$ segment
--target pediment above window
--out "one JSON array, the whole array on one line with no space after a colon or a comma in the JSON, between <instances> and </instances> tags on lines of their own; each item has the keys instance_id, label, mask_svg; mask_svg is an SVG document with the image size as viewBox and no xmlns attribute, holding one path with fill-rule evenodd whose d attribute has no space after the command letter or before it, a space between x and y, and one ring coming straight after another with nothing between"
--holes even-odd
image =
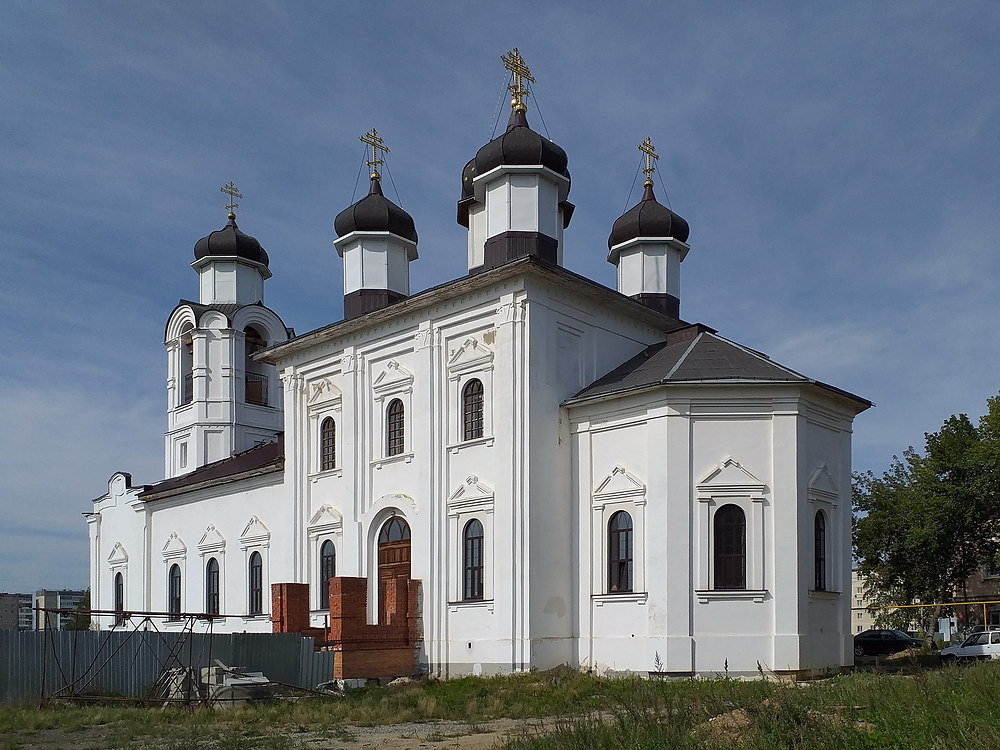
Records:
<instances>
[{"instance_id":1,"label":"pediment above window","mask_svg":"<svg viewBox=\"0 0 1000 750\"><path fill-rule=\"evenodd\" d=\"M482 370L492 366L494 352L482 341L474 337L469 337L459 346L450 352L447 366L450 373L455 374L476 370Z\"/></svg>"},{"instance_id":2,"label":"pediment above window","mask_svg":"<svg viewBox=\"0 0 1000 750\"><path fill-rule=\"evenodd\" d=\"M730 491L735 491L744 493L763 494L766 490L766 485L756 476L731 457L727 457L724 461L711 470L698 484L698 488L702 493L707 494Z\"/></svg>"},{"instance_id":3,"label":"pediment above window","mask_svg":"<svg viewBox=\"0 0 1000 750\"><path fill-rule=\"evenodd\" d=\"M183 557L187 551L187 547L179 537L176 532L172 532L162 550L162 554L164 558Z\"/></svg>"},{"instance_id":4,"label":"pediment above window","mask_svg":"<svg viewBox=\"0 0 1000 750\"><path fill-rule=\"evenodd\" d=\"M311 536L328 533L335 533L342 531L343 519L341 514L329 504L323 504L309 520L307 530Z\"/></svg>"},{"instance_id":5,"label":"pediment above window","mask_svg":"<svg viewBox=\"0 0 1000 750\"><path fill-rule=\"evenodd\" d=\"M830 472L826 464L822 464L813 474L809 483L809 495L811 499L818 499L827 501L833 503L839 498L839 489Z\"/></svg>"},{"instance_id":6,"label":"pediment above window","mask_svg":"<svg viewBox=\"0 0 1000 750\"><path fill-rule=\"evenodd\" d=\"M116 542L111 551L108 558L108 563L112 566L121 565L127 563L129 558L127 552L124 547L120 542Z\"/></svg>"},{"instance_id":7,"label":"pediment above window","mask_svg":"<svg viewBox=\"0 0 1000 750\"><path fill-rule=\"evenodd\" d=\"M334 384L330 378L320 378L309 383L307 400L310 405L340 401L342 397L342 391Z\"/></svg>"},{"instance_id":8,"label":"pediment above window","mask_svg":"<svg viewBox=\"0 0 1000 750\"><path fill-rule=\"evenodd\" d=\"M395 360L390 360L382 371L373 382L372 386L376 394L383 395L405 391L411 389L414 378L413 373L404 368Z\"/></svg>"},{"instance_id":9,"label":"pediment above window","mask_svg":"<svg viewBox=\"0 0 1000 750\"><path fill-rule=\"evenodd\" d=\"M201 553L214 552L224 550L226 542L224 538L214 525L210 524L207 527L205 532L198 543L198 548Z\"/></svg>"},{"instance_id":10,"label":"pediment above window","mask_svg":"<svg viewBox=\"0 0 1000 750\"><path fill-rule=\"evenodd\" d=\"M478 476L470 475L461 486L452 493L447 502L449 513L479 509L492 509L494 502L494 489L479 480Z\"/></svg>"},{"instance_id":11,"label":"pediment above window","mask_svg":"<svg viewBox=\"0 0 1000 750\"><path fill-rule=\"evenodd\" d=\"M621 465L616 465L609 474L599 481L594 492L594 499L603 502L620 498L633 497L641 497L645 495L646 485Z\"/></svg>"},{"instance_id":12,"label":"pediment above window","mask_svg":"<svg viewBox=\"0 0 1000 750\"><path fill-rule=\"evenodd\" d=\"M259 520L257 516L252 516L248 523L241 534L240 538L241 546L245 548L250 546L265 545L269 542L270 532L268 528Z\"/></svg>"}]
</instances>

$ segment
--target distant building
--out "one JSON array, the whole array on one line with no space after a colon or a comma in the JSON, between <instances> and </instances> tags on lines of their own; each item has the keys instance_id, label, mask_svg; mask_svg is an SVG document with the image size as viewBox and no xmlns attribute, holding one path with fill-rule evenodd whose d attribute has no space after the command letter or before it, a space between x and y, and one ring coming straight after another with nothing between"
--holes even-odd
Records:
<instances>
[{"instance_id":1,"label":"distant building","mask_svg":"<svg viewBox=\"0 0 1000 750\"><path fill-rule=\"evenodd\" d=\"M16 594L19 600L18 615L18 630L25 631L33 630L35 622L34 617L34 596L31 594Z\"/></svg>"},{"instance_id":2,"label":"distant building","mask_svg":"<svg viewBox=\"0 0 1000 750\"><path fill-rule=\"evenodd\" d=\"M32 611L34 598L32 594L0 593L0 630L33 630L33 620Z\"/></svg>"},{"instance_id":3,"label":"distant building","mask_svg":"<svg viewBox=\"0 0 1000 750\"><path fill-rule=\"evenodd\" d=\"M856 634L875 627L874 612L867 607L871 605L864 592L864 578L857 568L851 570L851 615L850 620L852 632Z\"/></svg>"},{"instance_id":4,"label":"distant building","mask_svg":"<svg viewBox=\"0 0 1000 750\"><path fill-rule=\"evenodd\" d=\"M40 590L35 593L34 600L36 610L40 608L48 609L75 610L87 592L75 590ZM61 630L67 629L68 623L73 617L72 611L58 614L36 611L35 629L40 630L50 629Z\"/></svg>"}]
</instances>

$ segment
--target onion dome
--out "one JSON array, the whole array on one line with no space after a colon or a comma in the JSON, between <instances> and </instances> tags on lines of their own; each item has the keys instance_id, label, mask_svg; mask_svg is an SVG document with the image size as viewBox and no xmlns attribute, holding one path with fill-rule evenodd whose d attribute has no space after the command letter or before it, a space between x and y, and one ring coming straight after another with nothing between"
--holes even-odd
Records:
<instances>
[{"instance_id":1,"label":"onion dome","mask_svg":"<svg viewBox=\"0 0 1000 750\"><path fill-rule=\"evenodd\" d=\"M213 232L199 240L194 247L195 260L210 257L237 257L267 266L269 260L266 252L257 239L240 231L236 223L236 215L230 212L228 224L221 229Z\"/></svg>"},{"instance_id":2,"label":"onion dome","mask_svg":"<svg viewBox=\"0 0 1000 750\"><path fill-rule=\"evenodd\" d=\"M463 196L466 189L466 173L472 168L472 176L481 175L500 165L542 165L561 175L569 177L567 156L565 151L551 140L544 138L529 127L524 110L516 107L511 114L506 132L480 148L474 159L463 171Z\"/></svg>"},{"instance_id":3,"label":"onion dome","mask_svg":"<svg viewBox=\"0 0 1000 750\"><path fill-rule=\"evenodd\" d=\"M684 219L668 208L657 202L654 195L652 182L648 179L644 187L644 193L641 201L630 209L615 221L608 242L609 249L624 242L641 237L673 238L685 243L689 235L689 225Z\"/></svg>"},{"instance_id":4,"label":"onion dome","mask_svg":"<svg viewBox=\"0 0 1000 750\"><path fill-rule=\"evenodd\" d=\"M334 222L334 227L338 236L342 237L354 231L370 231L389 232L416 243L417 235L412 217L405 210L383 196L379 178L373 173L369 195L339 213Z\"/></svg>"}]
</instances>

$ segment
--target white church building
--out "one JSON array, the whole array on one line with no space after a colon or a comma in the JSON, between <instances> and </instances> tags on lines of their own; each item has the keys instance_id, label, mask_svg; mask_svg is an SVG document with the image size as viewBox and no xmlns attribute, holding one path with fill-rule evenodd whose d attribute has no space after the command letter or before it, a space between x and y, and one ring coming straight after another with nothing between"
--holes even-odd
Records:
<instances>
[{"instance_id":1,"label":"white church building","mask_svg":"<svg viewBox=\"0 0 1000 750\"><path fill-rule=\"evenodd\" d=\"M123 612L159 612L161 630L181 629L185 613L238 615L212 622L215 632L272 631L272 584L306 584L310 626L328 625L332 581L342 576L366 581L363 617L371 624L387 621L386 590L393 579L419 580L419 632L413 645L418 670L445 676L501 673L566 664L598 670L681 675L836 669L853 662L850 614L852 421L871 402L803 375L680 316L680 269L690 249L688 223L654 198L652 148L647 139L644 195L610 230L608 261L617 267L617 290L566 270L564 230L573 216L566 152L528 127L523 86L527 72L515 50L506 60L512 71L512 111L506 132L483 146L463 170L457 221L468 229L468 265L457 278L421 292L410 290L408 265L418 258L418 236L410 215L383 196L379 175L381 141L373 130L370 193L336 217L334 245L344 264L344 319L298 336L263 301L269 258L259 242L239 229L231 208L228 225L196 242L193 266L199 277L197 301L182 300L167 318L165 480L143 486L118 472L88 514L92 607Z\"/></svg>"}]
</instances>

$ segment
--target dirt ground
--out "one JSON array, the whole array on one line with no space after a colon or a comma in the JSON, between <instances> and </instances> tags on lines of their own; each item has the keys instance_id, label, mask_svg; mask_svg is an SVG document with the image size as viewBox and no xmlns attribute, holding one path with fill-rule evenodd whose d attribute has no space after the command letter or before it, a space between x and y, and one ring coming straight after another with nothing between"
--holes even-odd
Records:
<instances>
[{"instance_id":1,"label":"dirt ground","mask_svg":"<svg viewBox=\"0 0 1000 750\"><path fill-rule=\"evenodd\" d=\"M183 750L217 749L249 750L258 748L298 750L408 750L412 748L467 748L471 750L485 750L496 747L513 734L545 732L545 725L538 720L500 719L471 725L463 722L445 721L384 725L363 727L345 726L321 733L305 732L277 732L264 735L246 735L232 734L221 737L198 739L151 735L125 739L120 737L112 724L75 731L58 729L11 733L0 738L0 750Z\"/></svg>"}]
</instances>

